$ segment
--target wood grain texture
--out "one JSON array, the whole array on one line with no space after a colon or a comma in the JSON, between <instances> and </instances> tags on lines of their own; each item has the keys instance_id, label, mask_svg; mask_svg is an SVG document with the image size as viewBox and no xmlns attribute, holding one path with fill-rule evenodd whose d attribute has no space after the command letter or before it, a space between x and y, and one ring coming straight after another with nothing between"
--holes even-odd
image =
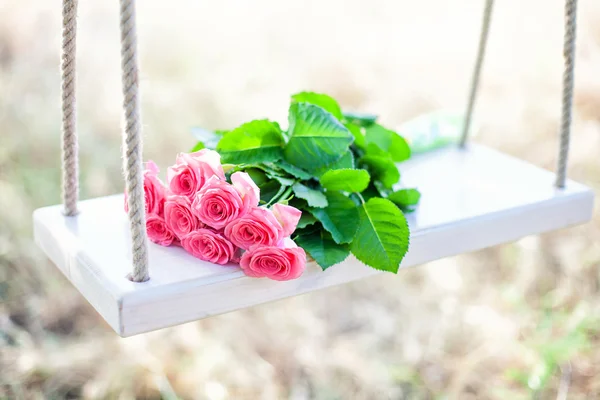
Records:
<instances>
[{"instance_id":1,"label":"wood grain texture","mask_svg":"<svg viewBox=\"0 0 600 400\"><path fill-rule=\"evenodd\" d=\"M195 259L181 248L150 245L150 281L136 284L124 278L131 269L131 242L122 194L80 202L80 215L65 218L59 205L42 208L34 212L35 239L40 247L119 335L130 336L328 287L383 273L365 266L351 256L346 261L323 272L317 265L311 264L300 279L286 282L247 278L237 266L219 266ZM583 223L591 219L594 195L586 186L569 180L564 191L553 188L554 174L486 147L471 145L467 150L447 149L424 155L400 164L403 187L417 187L422 193L421 202L416 212L407 215L412 232L410 250L400 266L407 267L421 264L437 259L513 241L522 237Z\"/></svg>"}]
</instances>

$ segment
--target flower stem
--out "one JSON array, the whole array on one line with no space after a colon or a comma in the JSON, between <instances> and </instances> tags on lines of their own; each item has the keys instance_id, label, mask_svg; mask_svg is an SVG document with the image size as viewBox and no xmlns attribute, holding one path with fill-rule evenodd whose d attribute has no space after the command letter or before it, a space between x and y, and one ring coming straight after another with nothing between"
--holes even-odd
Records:
<instances>
[{"instance_id":1,"label":"flower stem","mask_svg":"<svg viewBox=\"0 0 600 400\"><path fill-rule=\"evenodd\" d=\"M292 192L292 188L290 185L286 190L279 198L277 201L278 202L282 200L286 200L289 197Z\"/></svg>"},{"instance_id":2,"label":"flower stem","mask_svg":"<svg viewBox=\"0 0 600 400\"><path fill-rule=\"evenodd\" d=\"M354 192L354 193L360 200L363 206L365 203L365 201L361 194L357 192Z\"/></svg>"},{"instance_id":3,"label":"flower stem","mask_svg":"<svg viewBox=\"0 0 600 400\"><path fill-rule=\"evenodd\" d=\"M278 192L266 205L266 207L268 207L278 202L283 199L287 198L291 193L292 191L292 187L290 186L286 188L288 189L282 190L286 187L282 186Z\"/></svg>"}]
</instances>

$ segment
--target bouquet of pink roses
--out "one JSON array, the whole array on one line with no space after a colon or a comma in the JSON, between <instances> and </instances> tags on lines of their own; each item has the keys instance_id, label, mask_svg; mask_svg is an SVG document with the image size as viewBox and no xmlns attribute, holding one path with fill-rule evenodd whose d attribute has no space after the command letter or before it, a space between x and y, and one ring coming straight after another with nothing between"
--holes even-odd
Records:
<instances>
[{"instance_id":1,"label":"bouquet of pink roses","mask_svg":"<svg viewBox=\"0 0 600 400\"><path fill-rule=\"evenodd\" d=\"M215 150L204 149L191 153L179 153L175 164L167 169L167 186L158 177L158 167L150 160L144 173L144 187L145 193L148 237L152 242L164 246L179 245L196 258L220 265L238 264L247 276L268 278L281 281L298 278L304 272L306 261L306 252L289 238L294 231L302 214L300 210L282 203L273 204L270 208L259 206L260 190L246 172L238 171L226 177L219 155Z\"/></svg>"},{"instance_id":2,"label":"bouquet of pink roses","mask_svg":"<svg viewBox=\"0 0 600 400\"><path fill-rule=\"evenodd\" d=\"M144 183L147 211L147 233L152 242L165 246L178 245L197 258L217 264L238 263L247 276L286 280L295 279L302 275L308 255L324 270L342 263L351 254L364 264L376 269L396 273L409 247L411 233L404 214L414 211L421 199L418 189L401 187L398 164L410 158L411 151L407 142L402 136L378 123L375 115L343 112L336 100L325 94L302 92L292 96L288 116L288 126L284 130L278 122L262 119L249 121L231 130L215 131L196 129L193 134L199 141L189 153L179 153L174 166L168 168L166 186L158 179L158 169L154 163L148 162Z\"/></svg>"}]
</instances>

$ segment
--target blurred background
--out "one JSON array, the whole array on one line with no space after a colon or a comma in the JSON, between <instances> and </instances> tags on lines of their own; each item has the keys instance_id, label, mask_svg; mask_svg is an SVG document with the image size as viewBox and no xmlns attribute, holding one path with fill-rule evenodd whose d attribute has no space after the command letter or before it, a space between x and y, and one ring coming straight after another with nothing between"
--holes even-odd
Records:
<instances>
[{"instance_id":1,"label":"blurred background","mask_svg":"<svg viewBox=\"0 0 600 400\"><path fill-rule=\"evenodd\" d=\"M110 398L191 399L585 399L600 398L600 225L599 206L591 223L448 259L367 280L126 339L119 338L32 242L32 210L60 202L60 77L61 3L57 0L0 1L0 399ZM225 130L252 119L266 117L285 121L289 95L304 89L329 93L346 108L377 113L392 128L424 112L464 106L479 33L483 0L342 0L267 0L175 1L145 0L137 3L146 159L154 159L164 171L179 151L186 151L195 143L189 131L194 125ZM475 140L551 170L555 166L562 72L563 1L557 0L501 0L495 7L477 111L478 129ZM116 1L86 0L79 7L78 66L78 123L80 138L82 199L123 191L120 157L121 98L118 17ZM569 177L600 190L600 1L580 0L575 104Z\"/></svg>"}]
</instances>

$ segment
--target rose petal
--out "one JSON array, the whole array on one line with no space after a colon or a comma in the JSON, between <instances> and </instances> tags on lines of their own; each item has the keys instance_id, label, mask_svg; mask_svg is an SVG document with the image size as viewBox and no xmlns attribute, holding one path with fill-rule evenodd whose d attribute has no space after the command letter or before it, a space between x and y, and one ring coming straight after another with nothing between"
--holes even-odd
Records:
<instances>
[{"instance_id":1,"label":"rose petal","mask_svg":"<svg viewBox=\"0 0 600 400\"><path fill-rule=\"evenodd\" d=\"M272 246L254 246L244 253L240 261L240 266L247 276L256 277L266 277L273 280L284 281L298 278L304 272L306 263L306 253L301 247L289 248L283 248Z\"/></svg>"},{"instance_id":2,"label":"rose petal","mask_svg":"<svg viewBox=\"0 0 600 400\"><path fill-rule=\"evenodd\" d=\"M241 198L243 199L244 205L245 210L247 211L253 207L257 207L259 203L260 197L260 190L248 174L245 172L238 171L231 175L231 180L233 185L240 194Z\"/></svg>"},{"instance_id":3,"label":"rose petal","mask_svg":"<svg viewBox=\"0 0 600 400\"><path fill-rule=\"evenodd\" d=\"M217 176L212 176L206 183L202 189L197 193L192 204L192 210L201 222L215 229L223 229L228 224L243 215L243 202L239 194L235 188L224 180L220 180Z\"/></svg>"},{"instance_id":4,"label":"rose petal","mask_svg":"<svg viewBox=\"0 0 600 400\"><path fill-rule=\"evenodd\" d=\"M163 218L154 214L148 214L146 222L146 229L149 240L157 244L164 246L170 246L176 238L172 231L168 227L166 223Z\"/></svg>"},{"instance_id":5,"label":"rose petal","mask_svg":"<svg viewBox=\"0 0 600 400\"><path fill-rule=\"evenodd\" d=\"M159 171L157 165L151 160L147 162L147 169L145 169L143 174L144 178L144 189L145 209L147 214L155 214L159 216L163 216L163 210L166 197L166 187L157 175ZM125 212L128 212L128 196L126 190L124 192L124 208Z\"/></svg>"},{"instance_id":6,"label":"rose petal","mask_svg":"<svg viewBox=\"0 0 600 400\"><path fill-rule=\"evenodd\" d=\"M146 164L146 170L151 173L155 175L157 175L159 172L159 168L155 162L151 160L149 160Z\"/></svg>"},{"instance_id":7,"label":"rose petal","mask_svg":"<svg viewBox=\"0 0 600 400\"><path fill-rule=\"evenodd\" d=\"M236 248L225 238L219 234L209 229L202 228L192 232L187 235L181 240L181 244L184 249L195 257L205 261L223 265L228 263L235 255Z\"/></svg>"},{"instance_id":8,"label":"rose petal","mask_svg":"<svg viewBox=\"0 0 600 400\"><path fill-rule=\"evenodd\" d=\"M184 196L171 195L167 199L164 206L164 215L167 225L174 234L180 239L196 229L203 227L202 223L197 218L192 211L191 207L191 203L188 197Z\"/></svg>"},{"instance_id":9,"label":"rose petal","mask_svg":"<svg viewBox=\"0 0 600 400\"><path fill-rule=\"evenodd\" d=\"M176 158L176 164L167 169L167 179L170 190L175 194L186 196L193 200L197 192L202 189L208 180L213 177L221 180L225 179L224 171L220 163L220 156L215 150L203 149L194 153L179 153Z\"/></svg>"},{"instance_id":10,"label":"rose petal","mask_svg":"<svg viewBox=\"0 0 600 400\"><path fill-rule=\"evenodd\" d=\"M272 211L263 207L254 207L246 214L228 224L225 228L225 236L237 246L246 250L255 245L259 245L275 246L283 237L283 229L275 217Z\"/></svg>"},{"instance_id":11,"label":"rose petal","mask_svg":"<svg viewBox=\"0 0 600 400\"><path fill-rule=\"evenodd\" d=\"M290 236L295 230L302 214L302 212L294 207L278 203L270 207L273 213L283 228L283 236Z\"/></svg>"}]
</instances>

